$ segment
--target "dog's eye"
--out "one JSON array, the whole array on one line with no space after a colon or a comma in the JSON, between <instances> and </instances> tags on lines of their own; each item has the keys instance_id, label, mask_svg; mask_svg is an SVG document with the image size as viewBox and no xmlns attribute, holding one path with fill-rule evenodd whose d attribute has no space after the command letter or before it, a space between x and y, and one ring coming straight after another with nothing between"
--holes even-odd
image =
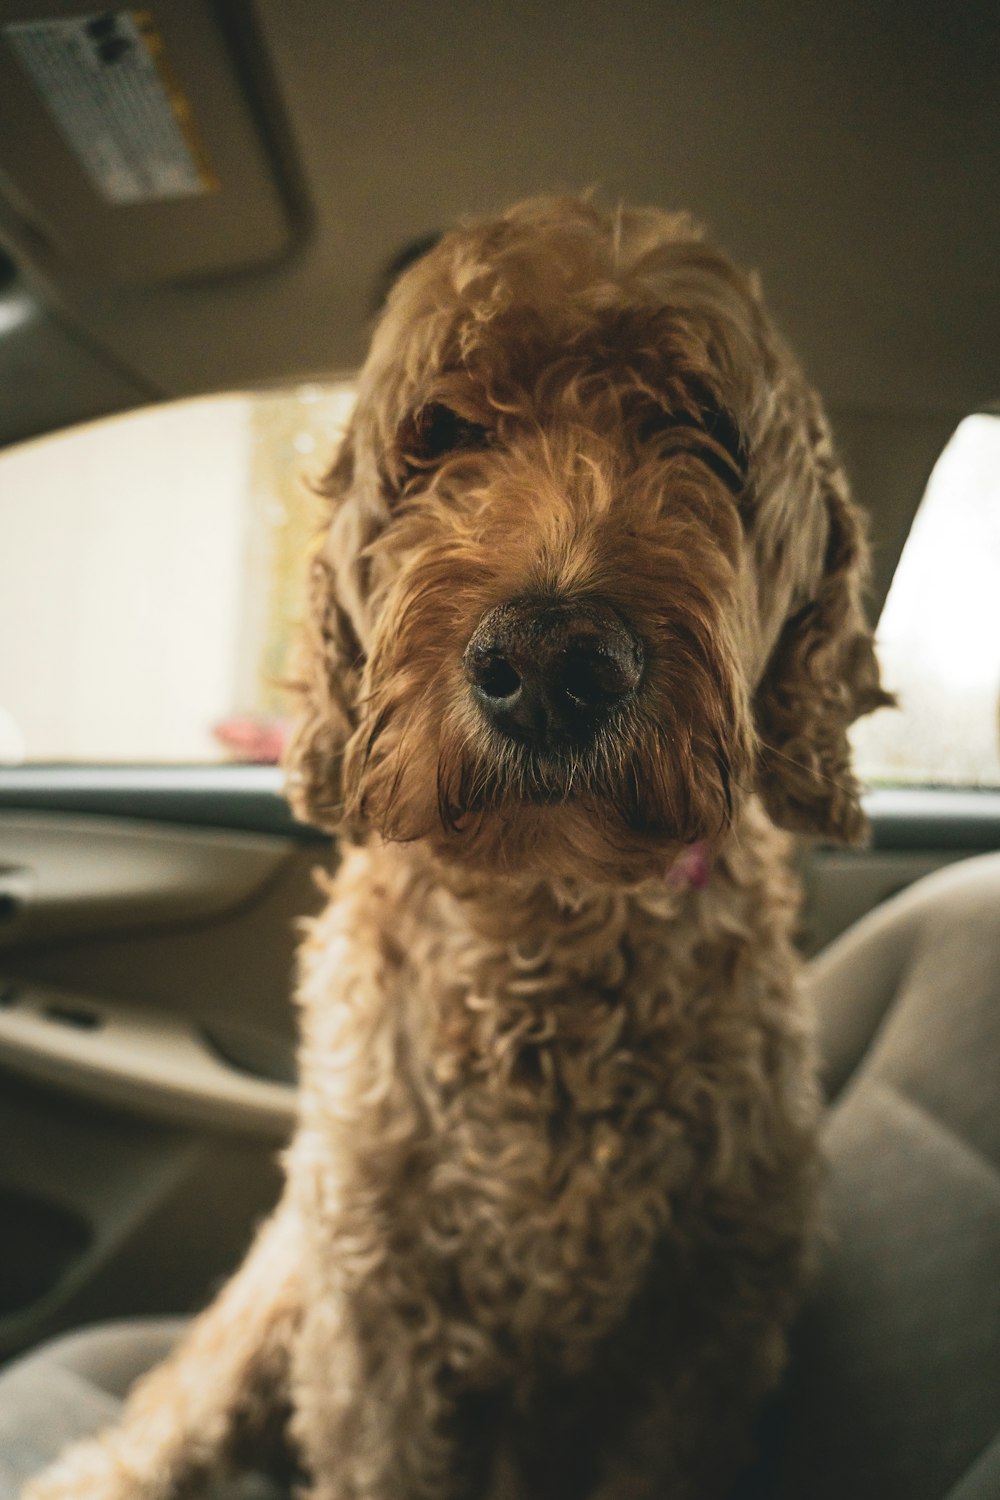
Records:
<instances>
[{"instance_id":1,"label":"dog's eye","mask_svg":"<svg viewBox=\"0 0 1000 1500\"><path fill-rule=\"evenodd\" d=\"M398 439L400 455L408 467L416 469L429 468L451 453L483 449L489 445L492 436L488 428L463 417L443 403L431 403L421 408L403 424Z\"/></svg>"}]
</instances>

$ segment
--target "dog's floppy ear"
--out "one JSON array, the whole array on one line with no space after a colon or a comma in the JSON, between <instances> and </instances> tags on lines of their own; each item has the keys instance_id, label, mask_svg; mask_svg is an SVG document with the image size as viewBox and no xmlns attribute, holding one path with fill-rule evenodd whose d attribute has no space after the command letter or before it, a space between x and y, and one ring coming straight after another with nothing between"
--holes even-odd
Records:
<instances>
[{"instance_id":1,"label":"dog's floppy ear","mask_svg":"<svg viewBox=\"0 0 1000 1500\"><path fill-rule=\"evenodd\" d=\"M895 700L881 688L872 632L863 613L862 596L867 577L868 548L860 516L850 500L845 475L831 464L820 480L828 521L823 571L811 598L786 620L755 698L759 743L758 789L770 815L779 826L853 845L863 840L868 830L852 768L847 730L857 717Z\"/></svg>"},{"instance_id":2,"label":"dog's floppy ear","mask_svg":"<svg viewBox=\"0 0 1000 1500\"><path fill-rule=\"evenodd\" d=\"M287 797L297 818L337 832L343 821L342 763L345 746L357 723L357 702L364 654L351 621L344 595L357 594L357 580L352 575L360 548L349 533L355 523L344 504L354 479L354 442L350 429L320 490L331 499L335 511L328 532L320 537L310 564L306 611L297 646L291 690L299 697L298 713L284 757Z\"/></svg>"}]
</instances>

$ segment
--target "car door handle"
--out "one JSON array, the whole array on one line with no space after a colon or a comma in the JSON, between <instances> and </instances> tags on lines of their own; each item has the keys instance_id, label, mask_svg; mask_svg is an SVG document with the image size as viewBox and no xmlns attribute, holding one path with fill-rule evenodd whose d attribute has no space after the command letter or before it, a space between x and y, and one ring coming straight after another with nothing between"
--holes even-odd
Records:
<instances>
[{"instance_id":1,"label":"car door handle","mask_svg":"<svg viewBox=\"0 0 1000 1500\"><path fill-rule=\"evenodd\" d=\"M40 1082L60 1087L116 1108L175 1123L281 1140L288 1135L295 1119L297 1092L294 1086L251 1075L225 1061L195 1022L175 1012L95 999L47 987L0 981L0 1065Z\"/></svg>"}]
</instances>

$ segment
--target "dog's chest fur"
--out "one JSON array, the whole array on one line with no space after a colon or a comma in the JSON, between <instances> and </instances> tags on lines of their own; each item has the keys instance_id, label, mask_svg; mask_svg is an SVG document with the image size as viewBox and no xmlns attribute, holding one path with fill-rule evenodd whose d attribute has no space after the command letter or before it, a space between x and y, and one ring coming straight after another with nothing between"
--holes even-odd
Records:
<instances>
[{"instance_id":1,"label":"dog's chest fur","mask_svg":"<svg viewBox=\"0 0 1000 1500\"><path fill-rule=\"evenodd\" d=\"M436 1326L441 1358L477 1384L540 1363L568 1374L585 1367L594 1347L621 1322L656 1257L679 1275L755 1201L765 1216L791 1180L788 1156L807 1151L814 1110L803 1067L807 1044L792 996L791 887L773 857L775 833L753 812L721 857L706 891L675 884L575 893L545 887L457 893L436 883L431 866L397 849L361 850L347 857L306 950L302 990L305 1068L302 1123L290 1160L322 1238L336 1240L339 1292L357 1308L368 1278L393 1282L404 1322Z\"/></svg>"}]
</instances>

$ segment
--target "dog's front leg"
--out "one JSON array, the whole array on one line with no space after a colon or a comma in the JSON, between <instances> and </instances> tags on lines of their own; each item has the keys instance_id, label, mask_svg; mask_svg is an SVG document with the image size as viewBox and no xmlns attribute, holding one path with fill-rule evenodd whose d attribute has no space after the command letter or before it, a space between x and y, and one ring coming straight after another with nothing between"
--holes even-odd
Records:
<instances>
[{"instance_id":1,"label":"dog's front leg","mask_svg":"<svg viewBox=\"0 0 1000 1500\"><path fill-rule=\"evenodd\" d=\"M455 1414L437 1341L420 1334L386 1299L379 1307L371 1284L353 1290L337 1309L329 1296L309 1301L295 1351L292 1380L297 1402L292 1428L296 1447L311 1478L308 1500L452 1500L475 1492L462 1470L455 1435Z\"/></svg>"},{"instance_id":2,"label":"dog's front leg","mask_svg":"<svg viewBox=\"0 0 1000 1500\"><path fill-rule=\"evenodd\" d=\"M127 1401L121 1425L73 1446L25 1488L23 1500L175 1500L219 1472L253 1459L278 1433L287 1399L289 1348L299 1320L298 1255L300 1242L295 1219L283 1206L261 1231L244 1264L210 1308L198 1318L171 1356L137 1384Z\"/></svg>"}]
</instances>

